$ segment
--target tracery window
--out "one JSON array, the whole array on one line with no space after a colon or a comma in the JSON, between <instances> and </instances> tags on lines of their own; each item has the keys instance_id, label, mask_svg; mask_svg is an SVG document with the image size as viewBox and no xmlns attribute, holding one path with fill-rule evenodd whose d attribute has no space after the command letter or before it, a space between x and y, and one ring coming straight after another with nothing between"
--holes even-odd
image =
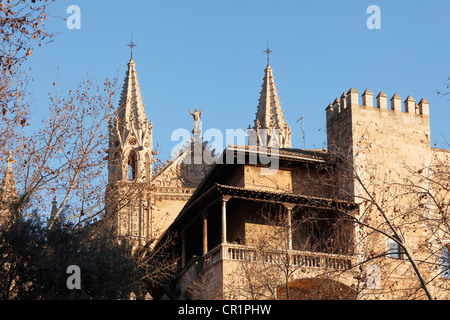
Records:
<instances>
[{"instance_id":1,"label":"tracery window","mask_svg":"<svg viewBox=\"0 0 450 320\"><path fill-rule=\"evenodd\" d=\"M128 157L127 170L127 177L128 181L133 181L136 179L137 165L137 158L135 152L131 151Z\"/></svg>"}]
</instances>

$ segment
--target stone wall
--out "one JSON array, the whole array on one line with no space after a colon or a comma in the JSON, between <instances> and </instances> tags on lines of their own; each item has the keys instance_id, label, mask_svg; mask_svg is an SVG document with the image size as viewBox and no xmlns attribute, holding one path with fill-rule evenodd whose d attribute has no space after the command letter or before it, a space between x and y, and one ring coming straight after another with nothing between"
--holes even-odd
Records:
<instances>
[{"instance_id":1,"label":"stone wall","mask_svg":"<svg viewBox=\"0 0 450 320\"><path fill-rule=\"evenodd\" d=\"M387 217L413 257L419 261L427 260L428 264L419 264L419 270L429 279L439 277L439 248L429 240L433 231L426 225L424 217L434 214L418 196L417 189L430 190L429 182L424 178L423 171L428 169L437 157L442 160L448 155L448 151L434 151L430 145L429 103L423 98L418 104L410 95L405 99L402 107L401 99L396 93L390 100L391 104L388 109L387 97L383 92L379 92L374 105L372 93L368 90L363 93L361 105L356 89L350 89L326 108L328 150L340 156L343 161L343 172L348 178L343 186L360 206L359 219L392 236L393 232L383 215ZM418 279L408 260L394 260L387 255L384 259L373 260L375 265L380 268L380 288L365 291L369 298L376 296L387 299L403 297L395 295L404 289L419 287ZM388 252L390 244L389 237L381 233L367 228L357 227L358 254L361 262L371 256ZM419 290L416 294L416 298L424 298L423 291ZM404 290L404 297L415 290ZM365 268L374 265L365 263ZM436 267L430 267L433 262Z\"/></svg>"}]
</instances>

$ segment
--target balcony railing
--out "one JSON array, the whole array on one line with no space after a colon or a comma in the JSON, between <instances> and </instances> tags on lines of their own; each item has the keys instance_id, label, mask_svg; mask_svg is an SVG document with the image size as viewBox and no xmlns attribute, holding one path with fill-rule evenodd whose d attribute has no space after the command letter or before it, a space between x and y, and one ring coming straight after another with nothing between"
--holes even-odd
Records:
<instances>
[{"instance_id":1,"label":"balcony railing","mask_svg":"<svg viewBox=\"0 0 450 320\"><path fill-rule=\"evenodd\" d=\"M221 244L214 248L203 257L204 269L208 268L222 260L249 261L283 264L286 264L288 257L289 259L289 265L297 267L317 268L333 270L346 270L351 268L353 264L353 257L348 255L343 255L313 252L309 252L294 250L289 250L284 252L280 251L258 252L255 247L232 244Z\"/></svg>"}]
</instances>

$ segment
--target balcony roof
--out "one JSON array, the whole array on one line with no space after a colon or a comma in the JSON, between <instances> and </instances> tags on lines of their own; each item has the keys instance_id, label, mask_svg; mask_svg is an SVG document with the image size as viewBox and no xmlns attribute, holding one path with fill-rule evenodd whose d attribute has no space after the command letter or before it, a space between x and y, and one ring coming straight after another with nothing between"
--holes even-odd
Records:
<instances>
[{"instance_id":1,"label":"balcony roof","mask_svg":"<svg viewBox=\"0 0 450 320\"><path fill-rule=\"evenodd\" d=\"M275 149L258 146L240 145L228 145L225 151L228 150L247 153L257 153L258 155L262 155L266 154L272 157L276 154L281 158L291 160L303 161L312 162L333 162L333 155L324 149L308 149L286 148Z\"/></svg>"},{"instance_id":2,"label":"balcony roof","mask_svg":"<svg viewBox=\"0 0 450 320\"><path fill-rule=\"evenodd\" d=\"M224 182L230 177L237 167L243 165L243 163L235 162L232 164L226 164L225 161L220 162L214 164L169 228L168 232L182 228L183 225L188 224L196 217L200 214L201 209L211 204L222 196L229 196L235 198L286 204L292 204L296 206L307 206L331 210L341 208L347 210L352 210L357 205L353 202L302 195L291 193L272 190L252 189L225 185ZM223 161L228 151L233 152L233 155L236 159L241 152L247 156L254 153L261 157L265 155L272 158L278 156L284 164L279 163L282 166L310 165L329 166L334 166L338 160L335 156L323 149L316 149L310 150L289 148L287 149L275 149L244 145L229 145L223 152L221 156ZM249 158L245 158L246 164Z\"/></svg>"},{"instance_id":3,"label":"balcony roof","mask_svg":"<svg viewBox=\"0 0 450 320\"><path fill-rule=\"evenodd\" d=\"M175 220L172 226L175 226L187 221L186 218L190 221L199 214L202 208L221 198L221 196L227 196L234 198L285 204L291 204L297 206L303 206L312 207L320 209L334 209L351 210L355 209L357 205L351 201L309 196L290 193L286 192L255 189L230 186L215 183L211 188L191 201L186 205Z\"/></svg>"}]
</instances>

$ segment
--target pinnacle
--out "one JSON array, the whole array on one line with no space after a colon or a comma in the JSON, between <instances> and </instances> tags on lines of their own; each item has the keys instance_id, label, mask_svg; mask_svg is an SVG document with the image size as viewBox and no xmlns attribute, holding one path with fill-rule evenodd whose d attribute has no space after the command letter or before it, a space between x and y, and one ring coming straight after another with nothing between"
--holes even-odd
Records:
<instances>
[{"instance_id":1,"label":"pinnacle","mask_svg":"<svg viewBox=\"0 0 450 320\"><path fill-rule=\"evenodd\" d=\"M135 69L135 63L132 57L128 64L128 68L125 79L120 99L118 116L124 120L124 122L129 122L131 118L136 125L136 127L140 127L142 123L145 123L147 118L145 112L136 70Z\"/></svg>"},{"instance_id":2,"label":"pinnacle","mask_svg":"<svg viewBox=\"0 0 450 320\"><path fill-rule=\"evenodd\" d=\"M257 113L257 119L260 123L262 128L280 128L284 122L284 118L282 113L281 106L277 92L276 87L271 71L272 71L269 64L265 71L265 76L263 81L261 93Z\"/></svg>"},{"instance_id":3,"label":"pinnacle","mask_svg":"<svg viewBox=\"0 0 450 320\"><path fill-rule=\"evenodd\" d=\"M16 198L17 196L16 181L15 183L14 173L12 169L12 162L14 162L10 153L7 158L7 168L1 185L0 192L1 199L2 201L6 201L7 199Z\"/></svg>"},{"instance_id":4,"label":"pinnacle","mask_svg":"<svg viewBox=\"0 0 450 320\"><path fill-rule=\"evenodd\" d=\"M286 123L281 106L278 93L270 65L271 64L267 64L263 81L259 102L257 109L256 118L254 122L254 129L276 129L285 134L291 130ZM288 143L290 148L290 142Z\"/></svg>"}]
</instances>

